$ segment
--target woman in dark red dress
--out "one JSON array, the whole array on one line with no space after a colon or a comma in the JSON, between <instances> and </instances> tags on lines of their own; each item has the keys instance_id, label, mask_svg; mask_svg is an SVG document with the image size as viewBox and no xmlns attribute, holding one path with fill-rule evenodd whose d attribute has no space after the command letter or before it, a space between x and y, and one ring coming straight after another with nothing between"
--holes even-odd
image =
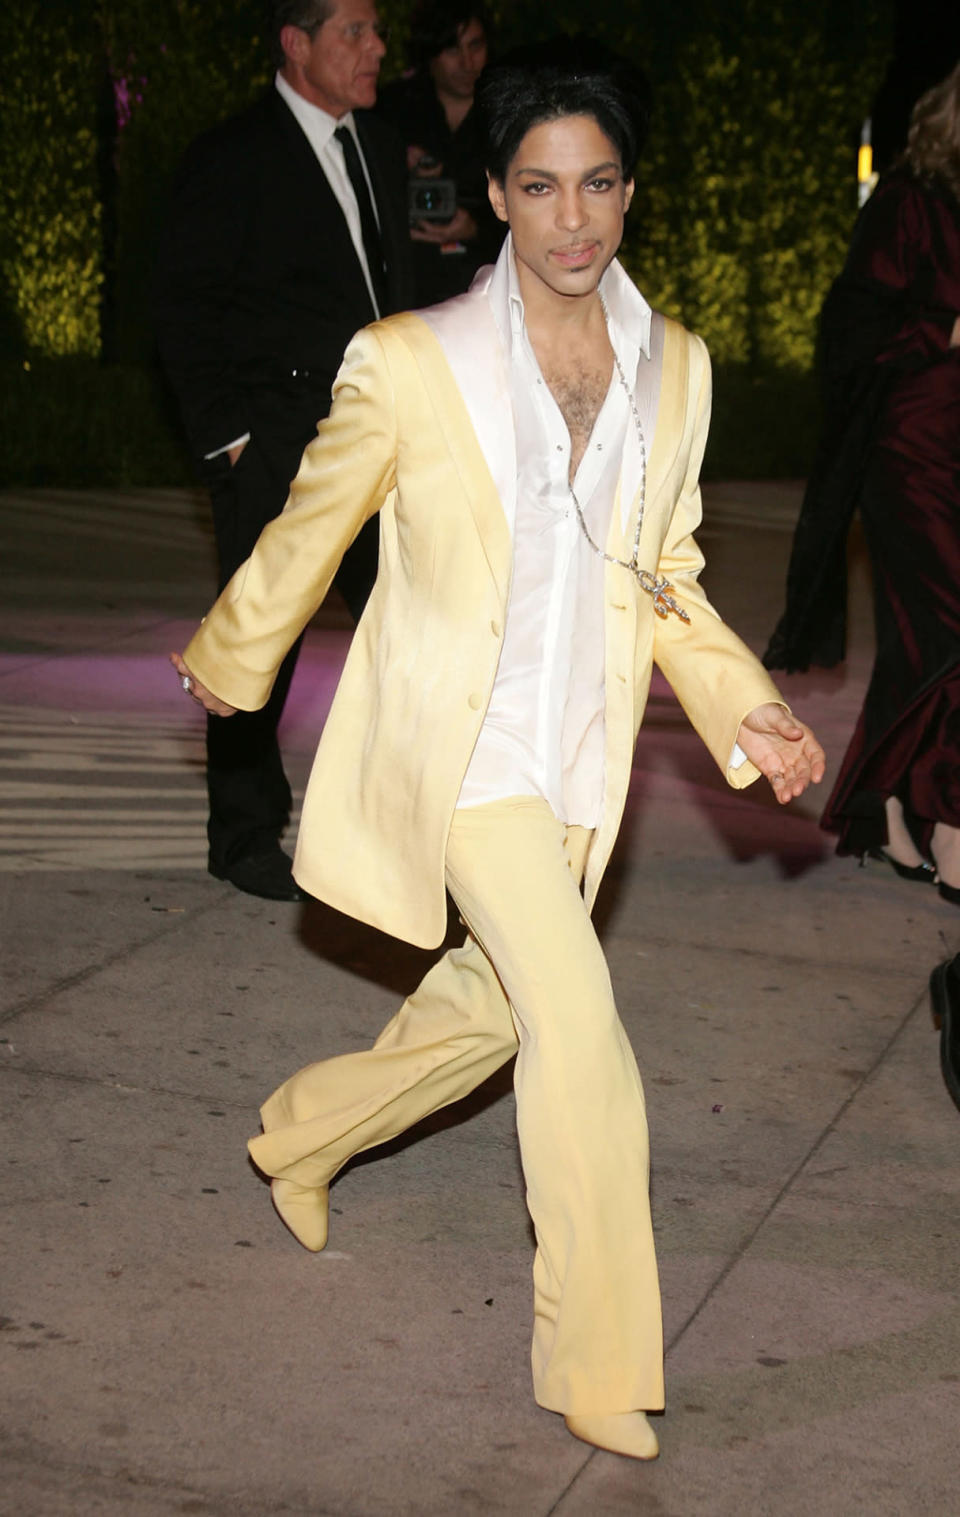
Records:
<instances>
[{"instance_id":1,"label":"woman in dark red dress","mask_svg":"<svg viewBox=\"0 0 960 1517\"><path fill-rule=\"evenodd\" d=\"M960 905L960 64L915 106L907 150L901 165L883 179L858 218L845 268L826 300L820 330L828 425L805 496L788 574L787 608L763 660L772 668L800 669L837 663L844 653L845 539L854 510L859 508L873 567L877 656L863 709L821 824L839 835L838 852L882 855L906 878L938 880L942 895Z\"/></svg>"}]
</instances>

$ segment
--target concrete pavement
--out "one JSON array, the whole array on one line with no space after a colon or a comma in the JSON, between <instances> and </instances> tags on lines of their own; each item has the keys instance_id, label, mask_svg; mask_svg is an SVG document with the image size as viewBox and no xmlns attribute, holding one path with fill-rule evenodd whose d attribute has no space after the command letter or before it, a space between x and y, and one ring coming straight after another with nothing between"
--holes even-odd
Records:
<instances>
[{"instance_id":1,"label":"concrete pavement","mask_svg":"<svg viewBox=\"0 0 960 1517\"><path fill-rule=\"evenodd\" d=\"M579 1445L530 1396L531 1242L516 1151L509 1070L460 1107L346 1170L332 1191L331 1245L310 1256L281 1227L244 1152L261 1098L303 1061L368 1044L431 959L316 905L287 908L242 896L204 873L202 730L162 656L184 642L209 595L211 556L202 501L174 492L96 495L38 491L0 494L0 541L6 573L0 621L0 897L2 904L0 1250L0 1512L11 1517L228 1517L471 1517L694 1517L848 1517L957 1512L955 1435L960 1417L960 1118L941 1085L925 983L932 964L960 948L960 915L928 890L837 858L815 822L824 794L781 811L759 789L730 793L659 680L637 755L629 815L598 913L621 1008L645 1077L653 1142L653 1200L664 1296L668 1394L658 1463L644 1467ZM711 594L728 619L759 649L777 614L797 486L712 486L703 535ZM785 680L787 695L827 742L834 774L859 706L871 654L865 579L854 580L852 653L845 670ZM309 636L283 739L300 788L350 632L332 605Z\"/></svg>"}]
</instances>

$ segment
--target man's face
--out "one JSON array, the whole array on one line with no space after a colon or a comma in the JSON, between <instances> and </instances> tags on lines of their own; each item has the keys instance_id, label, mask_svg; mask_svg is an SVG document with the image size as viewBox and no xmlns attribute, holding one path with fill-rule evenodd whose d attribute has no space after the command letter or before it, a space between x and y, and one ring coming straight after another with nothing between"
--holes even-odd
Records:
<instances>
[{"instance_id":1,"label":"man's face","mask_svg":"<svg viewBox=\"0 0 960 1517\"><path fill-rule=\"evenodd\" d=\"M373 0L335 0L332 15L311 35L295 27L284 28L281 39L287 58L284 73L293 87L308 100L338 119L353 109L372 107L375 103L380 63L386 49L377 29L378 17Z\"/></svg>"},{"instance_id":2,"label":"man's face","mask_svg":"<svg viewBox=\"0 0 960 1517\"><path fill-rule=\"evenodd\" d=\"M483 27L477 19L471 19L458 28L456 44L442 51L429 61L429 69L438 93L461 99L472 99L477 80L487 61L487 44Z\"/></svg>"},{"instance_id":3,"label":"man's face","mask_svg":"<svg viewBox=\"0 0 960 1517\"><path fill-rule=\"evenodd\" d=\"M503 186L491 179L488 192L496 215L510 226L523 298L579 297L592 294L621 243L625 213L633 194L633 181L624 181L618 150L591 116L568 116L542 123L527 132L507 169Z\"/></svg>"}]
</instances>

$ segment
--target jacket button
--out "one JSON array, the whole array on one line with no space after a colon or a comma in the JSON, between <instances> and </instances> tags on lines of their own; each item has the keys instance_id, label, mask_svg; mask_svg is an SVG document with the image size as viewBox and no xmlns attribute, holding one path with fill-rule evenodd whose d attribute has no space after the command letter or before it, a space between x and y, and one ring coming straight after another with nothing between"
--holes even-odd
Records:
<instances>
[{"instance_id":1,"label":"jacket button","mask_svg":"<svg viewBox=\"0 0 960 1517\"><path fill-rule=\"evenodd\" d=\"M490 630L495 637L499 637L501 633L501 628L500 623L494 619L490 623Z\"/></svg>"},{"instance_id":2,"label":"jacket button","mask_svg":"<svg viewBox=\"0 0 960 1517\"><path fill-rule=\"evenodd\" d=\"M471 693L468 698L468 704L471 709L475 711L480 709L483 703L483 699L481 695L476 693Z\"/></svg>"}]
</instances>

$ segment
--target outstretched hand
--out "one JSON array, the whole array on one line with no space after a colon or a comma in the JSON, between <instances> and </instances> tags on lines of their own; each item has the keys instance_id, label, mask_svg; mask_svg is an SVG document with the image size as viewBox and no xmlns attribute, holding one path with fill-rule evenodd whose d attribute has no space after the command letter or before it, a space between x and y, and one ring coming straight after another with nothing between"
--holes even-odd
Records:
<instances>
[{"instance_id":1,"label":"outstretched hand","mask_svg":"<svg viewBox=\"0 0 960 1517\"><path fill-rule=\"evenodd\" d=\"M810 783L820 783L825 770L824 752L812 731L781 706L771 702L757 707L743 719L736 740L747 757L767 778L779 803L784 804L801 795Z\"/></svg>"},{"instance_id":2,"label":"outstretched hand","mask_svg":"<svg viewBox=\"0 0 960 1517\"><path fill-rule=\"evenodd\" d=\"M225 717L234 715L237 709L223 702L203 685L190 670L179 653L174 652L169 655L170 662L181 678L181 682L189 680L189 685L183 684L184 691L208 712L214 715Z\"/></svg>"}]
</instances>

